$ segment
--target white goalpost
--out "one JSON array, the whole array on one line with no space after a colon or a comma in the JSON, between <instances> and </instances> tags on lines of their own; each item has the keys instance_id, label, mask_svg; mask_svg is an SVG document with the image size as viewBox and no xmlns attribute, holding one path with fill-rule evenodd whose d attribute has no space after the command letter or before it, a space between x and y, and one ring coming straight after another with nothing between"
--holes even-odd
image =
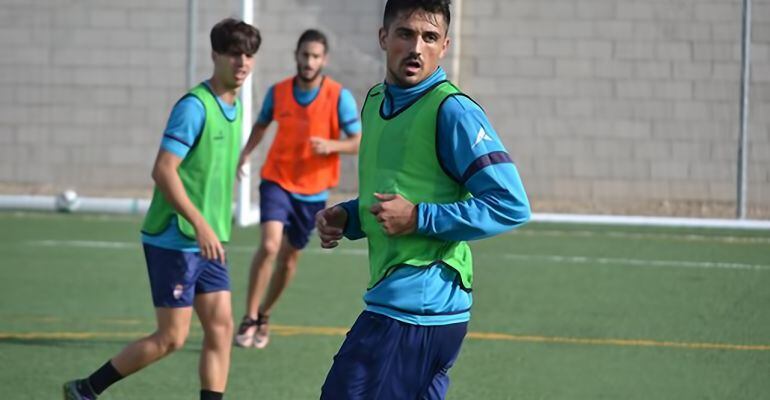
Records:
<instances>
[{"instance_id":1,"label":"white goalpost","mask_svg":"<svg viewBox=\"0 0 770 400\"><path fill-rule=\"evenodd\" d=\"M238 183L237 192L237 198L235 212L235 221L238 226L246 226L255 224L259 222L259 208L252 205L251 194L251 163L247 162L243 167L242 176ZM253 91L253 80L254 72L252 71L242 87L240 93L243 114L242 119L242 136L241 147L245 146L250 134L252 123ZM254 0L242 0L241 8L243 21L253 25L254 21Z\"/></svg>"}]
</instances>

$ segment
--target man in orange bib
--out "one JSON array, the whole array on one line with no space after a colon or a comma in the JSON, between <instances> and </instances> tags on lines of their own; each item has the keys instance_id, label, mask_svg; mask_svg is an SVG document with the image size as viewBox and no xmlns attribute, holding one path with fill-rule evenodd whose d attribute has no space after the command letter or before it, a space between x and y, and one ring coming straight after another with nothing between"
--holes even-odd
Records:
<instances>
[{"instance_id":1,"label":"man in orange bib","mask_svg":"<svg viewBox=\"0 0 770 400\"><path fill-rule=\"evenodd\" d=\"M268 90L259 116L239 159L239 170L262 139L269 124L274 120L278 122L278 130L261 171L260 199L262 243L252 259L245 313L235 339L237 346L263 348L268 344L268 321L272 308L293 277L301 249L305 247L314 226L315 213L325 208L329 188L336 186L339 178L339 154L357 154L360 141L361 125L355 100L350 92L339 83L322 74L328 56L328 42L324 34L317 30L312 29L304 32L299 38L295 54L297 74L274 85ZM275 274L270 268L276 262ZM267 295L262 299L267 288Z\"/></svg>"}]
</instances>

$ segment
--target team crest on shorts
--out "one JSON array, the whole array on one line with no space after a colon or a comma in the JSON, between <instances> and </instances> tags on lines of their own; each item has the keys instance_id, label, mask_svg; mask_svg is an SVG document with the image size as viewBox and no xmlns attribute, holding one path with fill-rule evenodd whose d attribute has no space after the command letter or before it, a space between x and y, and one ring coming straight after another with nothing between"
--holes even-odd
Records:
<instances>
[{"instance_id":1,"label":"team crest on shorts","mask_svg":"<svg viewBox=\"0 0 770 400\"><path fill-rule=\"evenodd\" d=\"M173 294L174 299L178 299L177 300L181 298L183 294L184 287L182 284L178 284L174 287Z\"/></svg>"}]
</instances>

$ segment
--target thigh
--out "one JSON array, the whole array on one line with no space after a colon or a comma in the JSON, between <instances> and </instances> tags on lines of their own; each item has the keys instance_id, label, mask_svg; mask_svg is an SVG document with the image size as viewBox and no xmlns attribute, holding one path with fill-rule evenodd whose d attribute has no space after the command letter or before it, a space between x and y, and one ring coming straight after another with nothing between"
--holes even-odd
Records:
<instances>
[{"instance_id":1,"label":"thigh","mask_svg":"<svg viewBox=\"0 0 770 400\"><path fill-rule=\"evenodd\" d=\"M201 272L200 265L200 253L194 252L185 252L157 247L152 245L144 244L144 251L154 306L166 308L172 307L188 307L192 306L195 290L195 284Z\"/></svg>"},{"instance_id":2,"label":"thigh","mask_svg":"<svg viewBox=\"0 0 770 400\"><path fill-rule=\"evenodd\" d=\"M186 338L188 333L192 316L192 307L162 308L155 308L158 332L168 337L175 338Z\"/></svg>"},{"instance_id":3,"label":"thigh","mask_svg":"<svg viewBox=\"0 0 770 400\"><path fill-rule=\"evenodd\" d=\"M292 199L292 211L289 217L289 224L286 229L289 243L295 248L299 250L304 248L309 241L310 236L315 226L315 214L324 209L326 204L325 202L306 202L295 199Z\"/></svg>"},{"instance_id":4,"label":"thigh","mask_svg":"<svg viewBox=\"0 0 770 400\"><path fill-rule=\"evenodd\" d=\"M397 326L396 321L384 316L369 312L363 312L358 318L347 334L344 342L336 355L331 368L322 387L321 399L376 399L383 384L387 379L388 372L398 340Z\"/></svg>"},{"instance_id":5,"label":"thigh","mask_svg":"<svg viewBox=\"0 0 770 400\"><path fill-rule=\"evenodd\" d=\"M291 195L277 184L273 182L263 180L260 185L259 189L260 193L260 222L263 223L269 221L278 221L284 224L288 224L291 211Z\"/></svg>"},{"instance_id":6,"label":"thigh","mask_svg":"<svg viewBox=\"0 0 770 400\"><path fill-rule=\"evenodd\" d=\"M228 291L215 292L202 294L195 297L194 306L196 312L201 322L201 324L205 332L215 332L215 327L226 325L232 322L231 299L231 293Z\"/></svg>"},{"instance_id":7,"label":"thigh","mask_svg":"<svg viewBox=\"0 0 770 400\"><path fill-rule=\"evenodd\" d=\"M427 385L423 390L419 398L426 400L439 400L445 398L450 382L448 371L454 364L460 351L462 343L467 332L467 323L462 323L443 326L439 327L434 341L435 353L435 363L432 368L426 368L425 372L429 375Z\"/></svg>"},{"instance_id":8,"label":"thigh","mask_svg":"<svg viewBox=\"0 0 770 400\"><path fill-rule=\"evenodd\" d=\"M439 397L428 397L442 399L448 385L448 377L446 373L452 365L458 354L467 329L467 323L447 325L431 326L405 325L390 374L391 380L381 390L382 398L395 398L421 399L426 397L428 393L437 393Z\"/></svg>"}]
</instances>

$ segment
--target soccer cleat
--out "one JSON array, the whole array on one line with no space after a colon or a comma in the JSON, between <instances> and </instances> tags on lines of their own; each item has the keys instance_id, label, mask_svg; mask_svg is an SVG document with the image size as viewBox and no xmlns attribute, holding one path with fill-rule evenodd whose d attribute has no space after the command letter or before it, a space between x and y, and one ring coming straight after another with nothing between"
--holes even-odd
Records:
<instances>
[{"instance_id":1,"label":"soccer cleat","mask_svg":"<svg viewBox=\"0 0 770 400\"><path fill-rule=\"evenodd\" d=\"M78 380L75 380L67 382L63 385L63 400L96 400L96 396L85 395L81 393L78 389Z\"/></svg>"},{"instance_id":2,"label":"soccer cleat","mask_svg":"<svg viewBox=\"0 0 770 400\"><path fill-rule=\"evenodd\" d=\"M254 346L255 339L255 335L258 329L258 321L247 316L244 316L240 325L237 333L235 338L235 342L236 346L245 348L249 348Z\"/></svg>"},{"instance_id":3,"label":"soccer cleat","mask_svg":"<svg viewBox=\"0 0 770 400\"><path fill-rule=\"evenodd\" d=\"M269 326L268 321L269 317L260 313L256 322L257 328L254 338L253 346L258 349L264 349L268 345L269 339Z\"/></svg>"}]
</instances>

